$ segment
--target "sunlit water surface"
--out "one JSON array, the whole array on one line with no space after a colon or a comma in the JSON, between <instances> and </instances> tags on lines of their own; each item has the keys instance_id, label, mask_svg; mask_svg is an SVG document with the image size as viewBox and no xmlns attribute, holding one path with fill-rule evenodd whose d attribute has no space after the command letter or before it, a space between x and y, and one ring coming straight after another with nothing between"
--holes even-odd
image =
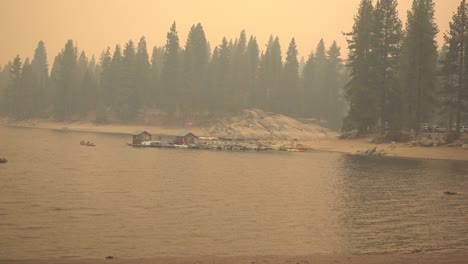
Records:
<instances>
[{"instance_id":1,"label":"sunlit water surface","mask_svg":"<svg viewBox=\"0 0 468 264\"><path fill-rule=\"evenodd\" d=\"M293 153L271 152L227 152L132 148L125 144L131 140L129 136L0 127L0 155L9 158L8 164L0 164L0 258L54 258L69 257L88 258L112 255L124 258L163 256L234 255L304 255L318 253L403 253L468 249L468 162L364 158L324 152ZM96 143L97 147L86 147L78 145L82 138ZM443 195L444 190L457 191L457 195Z\"/></svg>"}]
</instances>

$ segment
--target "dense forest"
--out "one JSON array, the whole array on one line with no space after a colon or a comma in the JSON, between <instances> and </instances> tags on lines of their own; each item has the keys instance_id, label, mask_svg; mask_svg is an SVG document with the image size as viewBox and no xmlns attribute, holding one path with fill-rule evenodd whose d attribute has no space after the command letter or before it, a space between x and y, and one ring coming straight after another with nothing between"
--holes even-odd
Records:
<instances>
[{"instance_id":1,"label":"dense forest","mask_svg":"<svg viewBox=\"0 0 468 264\"><path fill-rule=\"evenodd\" d=\"M144 36L137 43L130 40L124 45L106 48L97 60L94 56L89 57L69 39L50 67L44 42L39 41L32 60L18 56L0 68L0 111L5 115L18 119L54 117L58 120L74 120L92 117L96 122L103 123L112 120L133 121L143 109L156 109L170 114L233 113L246 108L256 108L295 117L314 118L327 121L329 127L346 130L357 129L360 133L388 129L411 129L418 131L422 122L436 122L448 126L456 123L458 133L467 110L468 62L466 48L468 44L468 7L465 0L461 0L459 8L454 13L449 31L444 33L445 44L439 50L436 40L438 28L434 18L435 6L432 0L414 0L404 28L397 11L397 0L361 0L351 32L345 34L348 44L348 58L342 61L339 47L335 41L328 45L322 40L314 47L307 58L299 59L295 39L291 39L284 58L278 37L271 36L264 49L260 48L255 36L248 37L244 30L234 39L223 38L212 50L201 23L191 26L184 46L180 41L175 21L170 28L164 46L155 46L149 53Z\"/></svg>"},{"instance_id":2,"label":"dense forest","mask_svg":"<svg viewBox=\"0 0 468 264\"><path fill-rule=\"evenodd\" d=\"M408 11L405 30L397 13L397 0L378 0L374 6L372 0L362 0L355 18L353 29L347 36L349 53L347 65L350 72L349 80L344 89L349 106L349 111L343 122L343 129L347 130L356 129L363 134L373 130L398 129L411 129L418 132L422 123L432 122L446 126L452 131L452 125L456 123L456 134L459 135L463 116L467 109L467 85L465 81L467 74L467 63L465 50L467 43L468 31L466 31L468 10L466 0L462 0L449 25L450 30L444 34L444 46L438 51L436 37L439 32L434 16L435 6L432 0L413 0L412 8Z\"/></svg>"},{"instance_id":3,"label":"dense forest","mask_svg":"<svg viewBox=\"0 0 468 264\"><path fill-rule=\"evenodd\" d=\"M183 48L180 43L175 21L167 35L166 46L153 48L150 58L144 36L135 44L131 39L123 47L117 45L102 52L98 62L94 57L88 58L84 51L79 51L72 40L68 41L62 51L56 56L49 74L45 44L40 40L32 60L16 57L4 67L1 76L1 89L2 111L12 117L25 118L54 116L58 120L76 119L94 113L97 122L105 122L109 119L134 120L141 108L155 108L170 113L231 113L247 108L256 108L297 117L309 116L327 120L331 126L339 128L344 112L344 101L340 95L346 76L340 54L340 49L334 41L327 49L322 39L305 63L299 62L295 39L291 40L284 61L278 37L271 36L265 50L261 51L254 35L247 38L245 30L234 40L223 39L212 51L201 24L193 25Z\"/></svg>"}]
</instances>

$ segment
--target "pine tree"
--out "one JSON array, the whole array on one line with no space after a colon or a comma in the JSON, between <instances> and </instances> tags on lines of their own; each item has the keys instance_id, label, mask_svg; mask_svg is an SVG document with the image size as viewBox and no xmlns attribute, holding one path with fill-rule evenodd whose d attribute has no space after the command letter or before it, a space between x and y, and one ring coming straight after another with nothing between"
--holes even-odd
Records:
<instances>
[{"instance_id":1,"label":"pine tree","mask_svg":"<svg viewBox=\"0 0 468 264\"><path fill-rule=\"evenodd\" d=\"M111 100L108 99L111 98L110 91L111 91L112 77L112 71L111 64L112 60L109 46L104 53L103 51L100 58L99 66L100 70L100 77L97 94L96 111L96 122L101 123L106 122L108 117L107 112L107 107L111 104Z\"/></svg>"},{"instance_id":2,"label":"pine tree","mask_svg":"<svg viewBox=\"0 0 468 264\"><path fill-rule=\"evenodd\" d=\"M138 92L139 101L145 104L145 105L149 105L153 104L152 101L150 87L150 65L149 58L146 41L144 36L142 36L138 44L137 48L135 65L136 81L136 88Z\"/></svg>"},{"instance_id":3,"label":"pine tree","mask_svg":"<svg viewBox=\"0 0 468 264\"><path fill-rule=\"evenodd\" d=\"M329 93L327 85L327 81L326 77L329 69L327 56L325 44L322 38L317 45L315 52L313 72L313 90L312 94L313 98L313 110L314 116L323 119L327 120L327 113L330 99L329 98Z\"/></svg>"},{"instance_id":4,"label":"pine tree","mask_svg":"<svg viewBox=\"0 0 468 264\"><path fill-rule=\"evenodd\" d=\"M96 60L94 55L92 55L91 60L90 58L88 69L89 67L90 72L96 75L98 74L97 67L97 65Z\"/></svg>"},{"instance_id":5,"label":"pine tree","mask_svg":"<svg viewBox=\"0 0 468 264\"><path fill-rule=\"evenodd\" d=\"M309 117L313 116L315 112L314 109L315 109L314 105L315 103L314 86L315 78L314 74L315 62L315 56L313 51L311 51L306 62L302 71L301 78L301 82L302 90L304 94L303 99L304 112L304 116Z\"/></svg>"},{"instance_id":6,"label":"pine tree","mask_svg":"<svg viewBox=\"0 0 468 264\"><path fill-rule=\"evenodd\" d=\"M21 88L17 92L17 98L15 104L17 105L17 109L16 116L22 119L33 117L35 112L35 107L34 103L35 97L34 91L35 79L29 59L30 58L26 58L22 71L21 76L21 80L19 88Z\"/></svg>"},{"instance_id":7,"label":"pine tree","mask_svg":"<svg viewBox=\"0 0 468 264\"><path fill-rule=\"evenodd\" d=\"M109 90L107 91L105 90L106 86L104 86L104 93L108 96L109 100L108 103L111 107L113 113L119 112L118 105L120 100L122 100L118 98L119 91L123 90L123 73L122 56L121 49L120 45L116 45L113 54L112 59L110 65L109 73L110 77L110 85L108 86Z\"/></svg>"},{"instance_id":8,"label":"pine tree","mask_svg":"<svg viewBox=\"0 0 468 264\"><path fill-rule=\"evenodd\" d=\"M89 61L84 50L80 53L78 60L78 64L79 76L80 78L78 79L82 79L82 77L84 74L88 69L89 63Z\"/></svg>"},{"instance_id":9,"label":"pine tree","mask_svg":"<svg viewBox=\"0 0 468 264\"><path fill-rule=\"evenodd\" d=\"M87 103L87 99L85 95L87 93L89 93L89 91L84 91L91 88L86 86L90 83L86 83L85 82L85 75L88 71L89 63L89 61L84 50L82 50L78 58L77 77L78 86L77 89L77 95L74 100L77 102L77 111L80 115L85 116L87 109L88 111ZM89 75L87 78L90 79ZM86 82L90 81L88 80L86 81Z\"/></svg>"},{"instance_id":10,"label":"pine tree","mask_svg":"<svg viewBox=\"0 0 468 264\"><path fill-rule=\"evenodd\" d=\"M180 47L178 34L176 28L176 24L175 21L172 25L170 30L167 34L167 39L165 47L164 62L161 74L162 88L162 95L164 98L163 109L169 112L175 112L179 105L179 101L178 97L182 96L181 91L181 84L180 80L181 74L180 51Z\"/></svg>"},{"instance_id":11,"label":"pine tree","mask_svg":"<svg viewBox=\"0 0 468 264\"><path fill-rule=\"evenodd\" d=\"M247 41L246 34L245 30L242 30L234 46L232 57L233 87L233 97L232 99L235 105L234 109L238 110L246 108L248 103L248 86L249 78L248 80L249 73L247 51Z\"/></svg>"},{"instance_id":12,"label":"pine tree","mask_svg":"<svg viewBox=\"0 0 468 264\"><path fill-rule=\"evenodd\" d=\"M77 50L74 46L73 41L69 40L60 54L56 58L55 65L54 80L53 78L56 92L54 109L56 118L60 120L71 118L73 114L75 114L77 110L77 101L74 99L78 98L78 73Z\"/></svg>"},{"instance_id":13,"label":"pine tree","mask_svg":"<svg viewBox=\"0 0 468 264\"><path fill-rule=\"evenodd\" d=\"M9 68L8 83L7 88L5 92L4 103L7 114L14 117L18 117L19 109L20 105L18 103L18 94L21 88L21 81L22 63L18 54L14 59Z\"/></svg>"},{"instance_id":14,"label":"pine tree","mask_svg":"<svg viewBox=\"0 0 468 264\"><path fill-rule=\"evenodd\" d=\"M406 36L403 43L402 65L404 74L404 111L407 117L406 124L418 133L421 121L429 119L434 109L434 92L436 83L437 59L438 55L437 50L437 44L435 38L438 32L437 26L434 20L434 4L432 0L414 0L412 8L408 13L408 17L406 27Z\"/></svg>"},{"instance_id":15,"label":"pine tree","mask_svg":"<svg viewBox=\"0 0 468 264\"><path fill-rule=\"evenodd\" d=\"M456 112L457 101L458 75L458 52L456 48L454 48L458 46L451 43L453 39L449 39L445 34L445 42L440 53L440 76L441 74L439 89L437 94L439 98L438 102L440 105L439 114L446 115L448 122L448 128L450 132L452 129L452 125L454 121L454 116Z\"/></svg>"},{"instance_id":16,"label":"pine tree","mask_svg":"<svg viewBox=\"0 0 468 264\"><path fill-rule=\"evenodd\" d=\"M35 75L34 94L35 101L34 102L34 107L36 115L43 113L52 102L53 96L49 88L49 73L46 48L43 41L39 41L36 50L35 48L34 56L31 63L33 74Z\"/></svg>"},{"instance_id":17,"label":"pine tree","mask_svg":"<svg viewBox=\"0 0 468 264\"><path fill-rule=\"evenodd\" d=\"M223 36L222 43L216 48L216 52L213 52L212 61L212 92L215 96L214 102L212 104L213 109L220 111L227 112L231 111L233 106L231 98L232 98L230 81L231 73L231 53L227 39Z\"/></svg>"},{"instance_id":18,"label":"pine tree","mask_svg":"<svg viewBox=\"0 0 468 264\"><path fill-rule=\"evenodd\" d=\"M246 54L247 58L247 99L247 107L259 107L259 101L257 91L258 81L259 59L259 49L256 38L253 36L251 36L248 43L247 48Z\"/></svg>"},{"instance_id":19,"label":"pine tree","mask_svg":"<svg viewBox=\"0 0 468 264\"><path fill-rule=\"evenodd\" d=\"M135 68L136 58L136 54L134 45L131 39L125 46L122 56L122 84L121 89L117 91L117 111L120 117L125 120L130 120L135 118L138 112L141 105L141 97L140 92L137 86L136 73Z\"/></svg>"},{"instance_id":20,"label":"pine tree","mask_svg":"<svg viewBox=\"0 0 468 264\"><path fill-rule=\"evenodd\" d=\"M164 63L164 48L155 46L152 52L151 62L150 75L150 92L151 104L149 104L153 106L160 107L163 101L161 90L161 70Z\"/></svg>"},{"instance_id":21,"label":"pine tree","mask_svg":"<svg viewBox=\"0 0 468 264\"><path fill-rule=\"evenodd\" d=\"M299 63L297 58L298 54L296 43L293 37L288 48L287 53L286 60L282 77L283 80L282 85L282 90L281 94L284 99L282 106L282 112L289 115L297 116L301 114L303 106L302 107L301 101L302 95L299 89L299 77L298 73Z\"/></svg>"},{"instance_id":22,"label":"pine tree","mask_svg":"<svg viewBox=\"0 0 468 264\"><path fill-rule=\"evenodd\" d=\"M8 71L9 67L8 65L4 65L3 68L0 64L0 113L4 113L6 112L5 107L5 93L7 88L8 78Z\"/></svg>"},{"instance_id":23,"label":"pine tree","mask_svg":"<svg viewBox=\"0 0 468 264\"><path fill-rule=\"evenodd\" d=\"M373 20L373 6L371 0L361 0L358 12L354 19L354 23L352 32L346 34L349 49L347 66L350 72L350 79L346 86L346 97L349 103L349 112L343 123L343 130L357 129L360 134L368 133L369 129L376 125L377 97L374 89L372 89L371 62L370 54L372 46L371 39Z\"/></svg>"},{"instance_id":24,"label":"pine tree","mask_svg":"<svg viewBox=\"0 0 468 264\"><path fill-rule=\"evenodd\" d=\"M209 99L209 94L207 88L207 76L209 57L208 46L202 25L198 22L197 26L193 25L189 33L185 47L184 62L184 92L180 99L181 99L186 113L187 112L207 109L207 102Z\"/></svg>"},{"instance_id":25,"label":"pine tree","mask_svg":"<svg viewBox=\"0 0 468 264\"><path fill-rule=\"evenodd\" d=\"M466 102L467 85L468 86L466 74L468 67L467 57L468 37L468 6L465 0L461 0L460 4L449 25L449 31L444 35L446 51L445 55L442 59L442 74L444 78L444 92L446 100L445 105L449 108L450 118L449 129L451 129L452 121L452 113L456 114L456 135L460 137L461 117L463 107Z\"/></svg>"},{"instance_id":26,"label":"pine tree","mask_svg":"<svg viewBox=\"0 0 468 264\"><path fill-rule=\"evenodd\" d=\"M281 96L281 83L283 67L282 57L282 53L280 45L279 39L280 38L276 37L271 48L270 59L272 73L271 78L272 86L271 90L272 94L272 109L276 112L280 112L281 110L282 99Z\"/></svg>"},{"instance_id":27,"label":"pine tree","mask_svg":"<svg viewBox=\"0 0 468 264\"><path fill-rule=\"evenodd\" d=\"M327 94L327 103L328 101L327 111L325 117L328 121L329 127L338 129L340 128L344 110L343 103L341 97L340 92L344 85L342 69L343 68L342 61L340 57L340 49L335 40L327 51L327 56L328 66L326 78Z\"/></svg>"},{"instance_id":28,"label":"pine tree","mask_svg":"<svg viewBox=\"0 0 468 264\"><path fill-rule=\"evenodd\" d=\"M81 84L81 98L80 113L85 117L89 112L97 109L98 87L98 82L97 78L91 68L89 67L85 72L82 79Z\"/></svg>"},{"instance_id":29,"label":"pine tree","mask_svg":"<svg viewBox=\"0 0 468 264\"><path fill-rule=\"evenodd\" d=\"M400 118L399 114L401 107L400 101L399 76L399 65L400 61L402 37L403 37L402 28L402 24L399 18L397 8L397 0L378 0L375 8L372 35L372 49L371 53L373 82L374 89L378 99L378 125L382 131L385 127L385 122L392 122L391 128L396 129L400 128Z\"/></svg>"}]
</instances>

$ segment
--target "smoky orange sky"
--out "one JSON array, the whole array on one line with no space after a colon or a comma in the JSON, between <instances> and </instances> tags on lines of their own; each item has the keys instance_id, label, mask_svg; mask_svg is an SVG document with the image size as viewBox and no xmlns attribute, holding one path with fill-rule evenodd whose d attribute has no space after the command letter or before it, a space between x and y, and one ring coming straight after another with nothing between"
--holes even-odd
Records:
<instances>
[{"instance_id":1,"label":"smoky orange sky","mask_svg":"<svg viewBox=\"0 0 468 264\"><path fill-rule=\"evenodd\" d=\"M84 50L89 57L93 54L98 58L101 52L109 45L113 51L115 44L125 44L130 39L137 42L142 35L146 37L149 54L154 45L163 46L166 40L166 34L172 22L176 20L181 46L185 45L187 34L192 24L202 23L208 40L213 48L220 43L223 36L235 39L244 28L248 36L253 35L257 37L260 48L264 49L270 34L276 35L280 38L282 51L285 52L292 37L295 37L300 55L306 57L322 37L328 47L334 39L342 48L342 54L347 54L346 41L341 32L349 32L353 24L353 18L357 10L360 0L291 0L287 1L265 0L201 0L197 1L187 0L171 1L163 0L0 0L0 66L18 54L24 59L32 56L38 41L45 41L50 66L55 56L64 46L68 39L74 40L80 51ZM451 18L461 0L436 0L436 17L440 32L438 36L439 44ZM399 10L401 19L406 22L406 14L413 0L399 0Z\"/></svg>"}]
</instances>

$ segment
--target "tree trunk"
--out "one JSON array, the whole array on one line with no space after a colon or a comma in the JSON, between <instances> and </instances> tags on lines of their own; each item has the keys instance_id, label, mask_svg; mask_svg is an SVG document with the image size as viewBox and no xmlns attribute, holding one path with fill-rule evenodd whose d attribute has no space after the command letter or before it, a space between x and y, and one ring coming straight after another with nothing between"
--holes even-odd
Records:
<instances>
[{"instance_id":1,"label":"tree trunk","mask_svg":"<svg viewBox=\"0 0 468 264\"><path fill-rule=\"evenodd\" d=\"M463 77L464 69L464 51L465 45L464 47L465 39L465 27L466 19L465 12L466 14L465 7L465 0L463 0L462 3L462 26L461 33L460 46L459 69L459 85L457 93L457 102L456 123L457 121L456 128L456 133L457 137L460 137L461 122L462 100L462 93L464 82L464 75Z\"/></svg>"}]
</instances>

